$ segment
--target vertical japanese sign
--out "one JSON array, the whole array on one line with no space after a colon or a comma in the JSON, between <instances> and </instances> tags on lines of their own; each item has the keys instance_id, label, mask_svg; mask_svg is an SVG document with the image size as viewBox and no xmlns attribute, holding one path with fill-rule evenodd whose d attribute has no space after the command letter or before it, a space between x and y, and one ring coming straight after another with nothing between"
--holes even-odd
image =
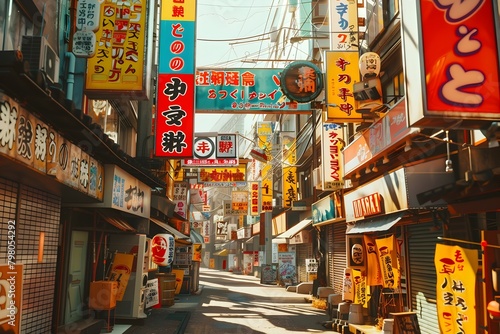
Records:
<instances>
[{"instance_id":1,"label":"vertical japanese sign","mask_svg":"<svg viewBox=\"0 0 500 334\"><path fill-rule=\"evenodd\" d=\"M292 206L292 202L298 200L297 191L297 173L295 165L296 161L296 138L294 132L282 132L281 135L282 150L283 156L282 160L283 162L283 174L282 178L283 186L283 201L282 206L285 208L289 208Z\"/></svg>"},{"instance_id":2,"label":"vertical japanese sign","mask_svg":"<svg viewBox=\"0 0 500 334\"><path fill-rule=\"evenodd\" d=\"M261 178L262 190L262 212L268 211L272 211L273 185L272 164L268 162L262 165L261 170L262 180ZM258 122L257 124L258 146L263 149L267 152L271 152L272 148L272 137L274 130L274 124L271 122Z\"/></svg>"},{"instance_id":3,"label":"vertical japanese sign","mask_svg":"<svg viewBox=\"0 0 500 334\"><path fill-rule=\"evenodd\" d=\"M321 147L322 145L322 163L321 167L322 179L322 191L342 189L344 185L343 177L344 171L343 155L341 151L345 144L343 133L341 125L334 123L323 123L322 130Z\"/></svg>"},{"instance_id":4,"label":"vertical japanese sign","mask_svg":"<svg viewBox=\"0 0 500 334\"><path fill-rule=\"evenodd\" d=\"M23 264L12 264L16 261L9 261L9 263L0 265L0 329L2 333L11 333L15 334L20 333L21 319L23 284ZM11 253L11 249L9 246L9 254Z\"/></svg>"},{"instance_id":5,"label":"vertical japanese sign","mask_svg":"<svg viewBox=\"0 0 500 334\"><path fill-rule=\"evenodd\" d=\"M174 212L185 218L187 217L187 208L188 184L183 182L181 183L175 183L174 186L174 194L173 201L175 204Z\"/></svg>"},{"instance_id":6,"label":"vertical japanese sign","mask_svg":"<svg viewBox=\"0 0 500 334\"><path fill-rule=\"evenodd\" d=\"M368 291L367 286L367 277L363 275L362 271L360 270L354 270L353 268L352 272L353 276L353 282L355 294L354 303L362 305L366 308L368 307L368 302L370 299L370 295L366 292Z\"/></svg>"},{"instance_id":7,"label":"vertical japanese sign","mask_svg":"<svg viewBox=\"0 0 500 334\"><path fill-rule=\"evenodd\" d=\"M99 29L96 34L97 44L95 55L87 59L87 69L85 87L86 94L90 97L107 96L113 93L132 93L136 99L147 97L146 87L147 83L144 73L145 64L147 59L146 54L146 36L148 32L147 21L149 5L147 0L137 0L132 2L111 0L105 0L101 5L101 17Z\"/></svg>"},{"instance_id":8,"label":"vertical japanese sign","mask_svg":"<svg viewBox=\"0 0 500 334\"><path fill-rule=\"evenodd\" d=\"M476 274L478 267L478 254L477 250L466 249L456 246L450 246L437 243L436 248L434 261L437 275L436 293L438 316L440 329L442 333L476 333L476 298L475 294Z\"/></svg>"},{"instance_id":9,"label":"vertical japanese sign","mask_svg":"<svg viewBox=\"0 0 500 334\"><path fill-rule=\"evenodd\" d=\"M399 288L400 284L400 276L399 263L397 251L396 241L393 235L385 238L376 239L376 244L378 251L378 255L382 276L382 282L384 288L390 288L395 289Z\"/></svg>"},{"instance_id":10,"label":"vertical japanese sign","mask_svg":"<svg viewBox=\"0 0 500 334\"><path fill-rule=\"evenodd\" d=\"M363 236L364 240L364 244L366 251L366 256L367 268L366 272L367 278L367 285L370 286L382 285L382 278L379 261L378 260L376 243L374 238L370 236L365 234Z\"/></svg>"},{"instance_id":11,"label":"vertical japanese sign","mask_svg":"<svg viewBox=\"0 0 500 334\"><path fill-rule=\"evenodd\" d=\"M204 243L210 243L211 228L211 224L210 221L203 221L202 232Z\"/></svg>"},{"instance_id":12,"label":"vertical japanese sign","mask_svg":"<svg viewBox=\"0 0 500 334\"><path fill-rule=\"evenodd\" d=\"M260 182L249 182L250 196L250 215L253 216L259 216L260 212L261 204Z\"/></svg>"},{"instance_id":13,"label":"vertical japanese sign","mask_svg":"<svg viewBox=\"0 0 500 334\"><path fill-rule=\"evenodd\" d=\"M327 121L334 122L360 122L362 118L360 114L356 114L354 107L354 101L353 87L354 83L359 81L359 75L358 64L359 60L358 49L359 42L358 31L358 26L357 3L353 1L345 0L329 1L329 6L331 41L330 51L326 53L326 85L327 111Z\"/></svg>"},{"instance_id":14,"label":"vertical japanese sign","mask_svg":"<svg viewBox=\"0 0 500 334\"><path fill-rule=\"evenodd\" d=\"M158 86L157 99L155 141L155 155L158 157L189 158L193 156L195 99L195 61L194 56L196 5L196 0L177 1L173 0L166 0L161 2L161 14L159 40Z\"/></svg>"},{"instance_id":15,"label":"vertical japanese sign","mask_svg":"<svg viewBox=\"0 0 500 334\"><path fill-rule=\"evenodd\" d=\"M95 32L99 29L101 7L99 0L81 0L77 2L76 19L76 31L73 35L73 40L72 51L75 56L86 57L94 56L96 47L96 36Z\"/></svg>"},{"instance_id":16,"label":"vertical japanese sign","mask_svg":"<svg viewBox=\"0 0 500 334\"><path fill-rule=\"evenodd\" d=\"M327 121L341 123L356 123L362 121L362 115L355 112L355 104L353 87L355 82L359 81L359 66L358 68L359 57L357 52L333 51L328 51L326 54L326 65L327 69L326 76L326 94L328 103L327 110Z\"/></svg>"}]
</instances>

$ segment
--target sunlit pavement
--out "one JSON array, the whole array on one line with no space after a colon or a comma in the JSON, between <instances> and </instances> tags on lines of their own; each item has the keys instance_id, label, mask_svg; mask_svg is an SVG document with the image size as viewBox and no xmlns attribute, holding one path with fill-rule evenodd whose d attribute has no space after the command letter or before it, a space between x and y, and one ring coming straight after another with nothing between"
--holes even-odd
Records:
<instances>
[{"instance_id":1,"label":"sunlit pavement","mask_svg":"<svg viewBox=\"0 0 500 334\"><path fill-rule=\"evenodd\" d=\"M291 292L287 292L285 288L274 285L261 284L260 279L256 277L202 268L200 272L200 290L197 294L185 295L177 295L173 306L156 309L152 309L148 318L140 325L136 325L125 331L125 334L140 333L154 334L158 333L181 334L211 334L236 333L241 334L274 333L318 333L333 332L326 329L320 324L329 319L324 311L312 307L310 302L306 302L308 295Z\"/></svg>"}]
</instances>

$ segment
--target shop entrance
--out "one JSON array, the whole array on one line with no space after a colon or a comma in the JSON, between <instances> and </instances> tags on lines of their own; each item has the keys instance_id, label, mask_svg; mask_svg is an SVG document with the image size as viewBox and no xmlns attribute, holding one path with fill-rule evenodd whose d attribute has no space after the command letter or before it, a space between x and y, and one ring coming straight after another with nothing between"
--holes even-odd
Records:
<instances>
[{"instance_id":1,"label":"shop entrance","mask_svg":"<svg viewBox=\"0 0 500 334\"><path fill-rule=\"evenodd\" d=\"M68 287L66 295L65 314L64 324L68 324L83 319L83 307L85 298L84 294L85 288L86 263L88 242L88 233L81 231L73 231L71 237L71 246L69 259L68 283Z\"/></svg>"}]
</instances>

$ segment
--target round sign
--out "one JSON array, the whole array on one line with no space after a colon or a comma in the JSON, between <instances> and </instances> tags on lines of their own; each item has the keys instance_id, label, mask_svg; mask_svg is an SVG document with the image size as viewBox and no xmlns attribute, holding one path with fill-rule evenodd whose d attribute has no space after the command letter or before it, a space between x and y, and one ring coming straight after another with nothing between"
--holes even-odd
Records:
<instances>
[{"instance_id":1,"label":"round sign","mask_svg":"<svg viewBox=\"0 0 500 334\"><path fill-rule=\"evenodd\" d=\"M214 142L211 138L207 137L197 137L194 141L194 147L193 154L195 158L200 159L207 159L212 157L215 153L216 146Z\"/></svg>"},{"instance_id":2,"label":"round sign","mask_svg":"<svg viewBox=\"0 0 500 334\"><path fill-rule=\"evenodd\" d=\"M304 103L312 101L319 96L323 89L323 75L318 67L311 62L303 61L295 61L286 67L281 74L280 83L281 88L286 97L295 102Z\"/></svg>"},{"instance_id":3,"label":"round sign","mask_svg":"<svg viewBox=\"0 0 500 334\"><path fill-rule=\"evenodd\" d=\"M361 75L362 79L366 79L375 77L379 76L381 64L380 57L377 53L371 52L367 52L360 56L359 63L359 68Z\"/></svg>"}]
</instances>

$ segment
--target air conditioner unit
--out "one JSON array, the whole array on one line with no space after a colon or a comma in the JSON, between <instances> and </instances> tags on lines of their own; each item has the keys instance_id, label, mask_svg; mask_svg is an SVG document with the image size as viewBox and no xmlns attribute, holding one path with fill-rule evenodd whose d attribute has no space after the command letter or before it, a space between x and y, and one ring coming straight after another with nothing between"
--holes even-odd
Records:
<instances>
[{"instance_id":1,"label":"air conditioner unit","mask_svg":"<svg viewBox=\"0 0 500 334\"><path fill-rule=\"evenodd\" d=\"M30 71L43 71L50 82L55 83L59 82L59 58L57 54L50 45L45 37L41 36L23 36L22 39L21 51L23 55L24 60L29 62L30 67Z\"/></svg>"}]
</instances>

